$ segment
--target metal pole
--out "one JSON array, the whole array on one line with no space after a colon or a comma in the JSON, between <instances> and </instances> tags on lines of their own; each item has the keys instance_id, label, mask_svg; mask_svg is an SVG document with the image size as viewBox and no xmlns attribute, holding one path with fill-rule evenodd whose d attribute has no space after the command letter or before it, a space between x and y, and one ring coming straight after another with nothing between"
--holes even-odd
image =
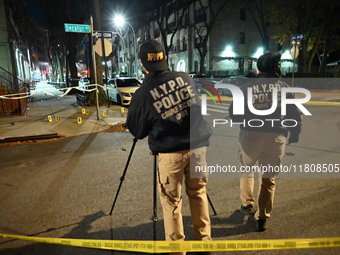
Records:
<instances>
[{"instance_id":1,"label":"metal pole","mask_svg":"<svg viewBox=\"0 0 340 255\"><path fill-rule=\"evenodd\" d=\"M97 79L96 64L95 53L93 39L93 18L91 14L90 18L91 34L90 43L91 41L91 48L92 66L93 66L91 71L93 72L90 74L91 78L91 83L97 83Z\"/></svg>"},{"instance_id":2,"label":"metal pole","mask_svg":"<svg viewBox=\"0 0 340 255\"><path fill-rule=\"evenodd\" d=\"M293 58L294 58L293 62L293 66L292 81L292 85L290 86L294 87L294 83L295 65L297 56L295 55L297 54L296 51L297 44L295 41L294 48L294 54Z\"/></svg>"},{"instance_id":3,"label":"metal pole","mask_svg":"<svg viewBox=\"0 0 340 255\"><path fill-rule=\"evenodd\" d=\"M151 220L154 222L153 227L154 241L156 241L157 237L157 227L156 222L158 221L157 210L157 179L158 169L157 158L157 154L154 154L154 175L153 192L153 215L151 216Z\"/></svg>"},{"instance_id":4,"label":"metal pole","mask_svg":"<svg viewBox=\"0 0 340 255\"><path fill-rule=\"evenodd\" d=\"M208 195L207 193L207 198L210 205L214 213L213 216L216 216L217 214L217 213L211 201L209 196Z\"/></svg>"},{"instance_id":5,"label":"metal pole","mask_svg":"<svg viewBox=\"0 0 340 255\"><path fill-rule=\"evenodd\" d=\"M99 91L98 88L98 84L96 84L96 106L97 116L97 120L99 120L99 102L98 95Z\"/></svg>"},{"instance_id":6,"label":"metal pole","mask_svg":"<svg viewBox=\"0 0 340 255\"><path fill-rule=\"evenodd\" d=\"M126 23L131 27L133 33L134 45L134 59L135 67L136 79L137 77L137 47L136 34L134 29L130 23Z\"/></svg>"},{"instance_id":7,"label":"metal pole","mask_svg":"<svg viewBox=\"0 0 340 255\"><path fill-rule=\"evenodd\" d=\"M102 55L103 53L102 57L103 61L105 66L104 65L105 79L107 83L107 61L105 49L104 38L104 32L102 29L102 38L99 39L101 39Z\"/></svg>"}]
</instances>

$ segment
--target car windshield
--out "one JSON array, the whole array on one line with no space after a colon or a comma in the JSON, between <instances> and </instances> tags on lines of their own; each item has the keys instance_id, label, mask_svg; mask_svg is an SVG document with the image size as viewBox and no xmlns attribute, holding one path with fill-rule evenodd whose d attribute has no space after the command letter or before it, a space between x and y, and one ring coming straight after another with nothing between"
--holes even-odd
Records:
<instances>
[{"instance_id":1,"label":"car windshield","mask_svg":"<svg viewBox=\"0 0 340 255\"><path fill-rule=\"evenodd\" d=\"M134 79L118 79L116 80L117 82L117 86L120 87L127 87L136 86L140 86L140 82L139 84L138 80Z\"/></svg>"}]
</instances>

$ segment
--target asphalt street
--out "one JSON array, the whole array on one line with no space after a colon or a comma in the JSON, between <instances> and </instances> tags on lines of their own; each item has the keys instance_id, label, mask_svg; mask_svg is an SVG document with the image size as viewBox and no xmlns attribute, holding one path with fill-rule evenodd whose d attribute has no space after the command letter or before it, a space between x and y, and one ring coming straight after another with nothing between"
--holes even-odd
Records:
<instances>
[{"instance_id":1,"label":"asphalt street","mask_svg":"<svg viewBox=\"0 0 340 255\"><path fill-rule=\"evenodd\" d=\"M153 213L153 158L148 149L147 140L138 141L135 148L112 215L108 216L134 139L128 131L122 132L104 132L61 139L44 143L28 144L0 148L0 233L24 235L86 239L139 240L153 240L153 223L149 220ZM208 193L217 212L216 217L211 210L213 240L247 240L332 237L340 237L340 190L339 173L332 172L317 177L308 172L298 173L294 176L285 176L280 174L277 180L277 190L272 217L269 221L267 231L258 233L253 218L244 218L240 211L239 186L238 173L212 174L208 184ZM327 166L339 164L340 148L339 139L340 135L339 107L319 106L308 106L313 115L304 117L304 129L298 144L288 145L284 165L327 164ZM136 254L132 253L46 244L0 238L0 254L73 254ZM214 128L214 132L208 152L208 164L215 166L216 164L238 166L237 158L238 142L238 128L220 124ZM283 254L340 254L340 248L299 249L261 251L217 252L212 254ZM184 194L184 205L183 210L185 229L188 240L193 240L188 202ZM206 117L209 121L225 116L227 106L219 106L211 104ZM157 226L157 240L164 240L162 213L160 205L157 200L158 217Z\"/></svg>"}]
</instances>

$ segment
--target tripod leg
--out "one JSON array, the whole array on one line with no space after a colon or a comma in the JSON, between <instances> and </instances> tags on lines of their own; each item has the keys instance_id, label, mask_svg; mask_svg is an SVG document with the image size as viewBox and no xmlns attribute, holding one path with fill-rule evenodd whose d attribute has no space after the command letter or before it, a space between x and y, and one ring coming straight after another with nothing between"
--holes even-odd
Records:
<instances>
[{"instance_id":1,"label":"tripod leg","mask_svg":"<svg viewBox=\"0 0 340 255\"><path fill-rule=\"evenodd\" d=\"M133 144L129 154L128 159L126 163L125 168L123 172L123 174L120 179L120 183L117 191L116 194L111 210L109 214L109 215L113 215L112 214L116 201L117 200L120 189L125 178L125 174L126 174L129 163L137 141L139 140L135 138L133 140Z\"/></svg>"},{"instance_id":2,"label":"tripod leg","mask_svg":"<svg viewBox=\"0 0 340 255\"><path fill-rule=\"evenodd\" d=\"M154 176L153 193L153 214L151 217L151 219L154 223L153 228L154 240L155 242L157 238L156 231L156 223L158 219L157 214L157 169L158 171L157 162L157 155L154 155Z\"/></svg>"},{"instance_id":3,"label":"tripod leg","mask_svg":"<svg viewBox=\"0 0 340 255\"><path fill-rule=\"evenodd\" d=\"M217 214L217 213L212 203L208 194L207 193L207 197L210 205L214 213L213 217L214 216L218 215Z\"/></svg>"}]
</instances>

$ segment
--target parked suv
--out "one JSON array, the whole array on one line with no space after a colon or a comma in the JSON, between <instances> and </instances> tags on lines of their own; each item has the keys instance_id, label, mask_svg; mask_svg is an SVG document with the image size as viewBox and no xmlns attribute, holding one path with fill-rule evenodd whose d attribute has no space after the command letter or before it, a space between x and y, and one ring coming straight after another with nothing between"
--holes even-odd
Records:
<instances>
[{"instance_id":1,"label":"parked suv","mask_svg":"<svg viewBox=\"0 0 340 255\"><path fill-rule=\"evenodd\" d=\"M129 77L120 77L118 78L112 78L108 80L106 92L108 92L109 98L112 101L120 105L125 106L129 105L131 101L131 99L136 90L141 86L141 84L137 79Z\"/></svg>"}]
</instances>

